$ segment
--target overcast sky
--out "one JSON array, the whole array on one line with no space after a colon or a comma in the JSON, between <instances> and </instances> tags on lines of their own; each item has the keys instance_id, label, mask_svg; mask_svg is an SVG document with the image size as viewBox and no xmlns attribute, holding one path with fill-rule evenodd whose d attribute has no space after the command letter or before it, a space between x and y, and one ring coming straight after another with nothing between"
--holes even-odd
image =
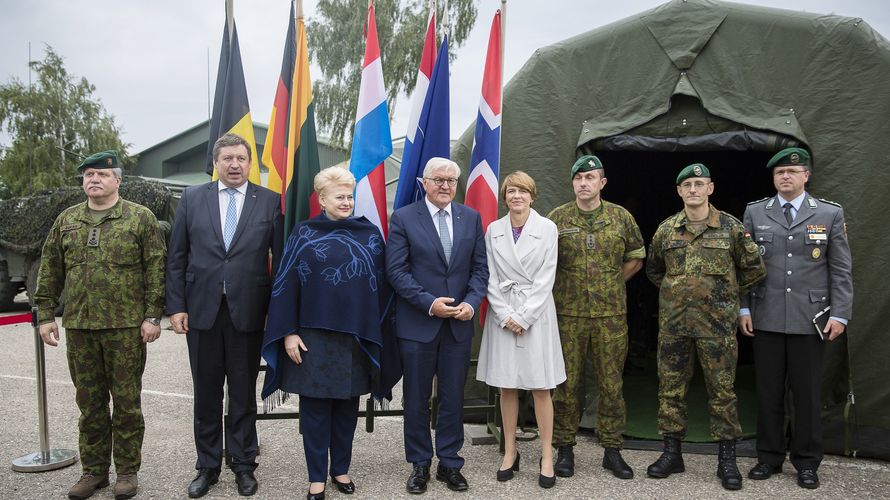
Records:
<instances>
[{"instance_id":1,"label":"overcast sky","mask_svg":"<svg viewBox=\"0 0 890 500\"><path fill-rule=\"evenodd\" d=\"M211 78L215 78L224 21L224 0L0 0L0 81L7 82L14 76L27 83L29 41L32 59L42 59L45 45L51 45L64 59L68 72L87 78L96 88L96 94L124 131L124 141L133 144L129 152L136 153L208 119L208 52ZM642 12L666 2L658 0L508 0L506 17L505 82L512 77L538 48ZM253 121L267 123L279 73L290 2L286 0L234 0L234 8ZM501 0L477 0L479 18L470 37L459 50L457 60L451 65L451 136L456 138L476 117L487 39L493 15ZM884 37L890 37L890 9L886 0L746 0L747 3L800 11L862 18ZM404 136L411 99L404 97L399 101L392 124L392 137ZM315 0L304 0L307 19L315 14ZM311 78L321 77L317 68L312 69ZM6 144L9 138L0 134L0 143Z\"/></svg>"}]
</instances>

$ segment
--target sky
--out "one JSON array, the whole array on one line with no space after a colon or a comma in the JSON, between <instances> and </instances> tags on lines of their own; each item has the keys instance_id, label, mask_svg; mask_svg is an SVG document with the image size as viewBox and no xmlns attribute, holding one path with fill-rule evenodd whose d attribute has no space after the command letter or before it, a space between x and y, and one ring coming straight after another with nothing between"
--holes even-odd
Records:
<instances>
[{"instance_id":1,"label":"sky","mask_svg":"<svg viewBox=\"0 0 890 500\"><path fill-rule=\"evenodd\" d=\"M14 77L27 83L29 54L33 60L42 59L47 44L63 57L68 72L86 78L96 87L95 93L121 129L133 155L206 120L217 68L225 15L224 0L0 0L0 82L6 83ZM666 2L658 0L550 0L543 2L528 0L507 0L504 81L508 81L539 48L643 12ZM234 10L253 121L268 123L280 68L290 0L234 0ZM457 60L451 64L451 135L455 139L476 119L486 47L492 17L501 4L500 0L477 0L478 18L471 35L457 51ZM890 38L890 8L885 0L747 0L740 2L797 11L862 18L886 38ZM400 96L392 118L392 137L405 136L412 96ZM314 18L316 0L303 0L307 19ZM317 67L309 69L313 80L322 77ZM9 137L0 132L0 145L8 145Z\"/></svg>"}]
</instances>

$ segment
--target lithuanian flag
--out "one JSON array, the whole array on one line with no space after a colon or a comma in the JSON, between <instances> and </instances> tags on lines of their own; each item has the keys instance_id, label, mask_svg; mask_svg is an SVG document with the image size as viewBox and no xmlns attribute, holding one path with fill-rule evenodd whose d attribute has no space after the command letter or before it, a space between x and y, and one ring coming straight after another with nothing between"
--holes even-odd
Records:
<instances>
[{"instance_id":1,"label":"lithuanian flag","mask_svg":"<svg viewBox=\"0 0 890 500\"><path fill-rule=\"evenodd\" d=\"M263 154L263 162L269 170L267 187L281 194L281 201L285 222L285 240L295 223L319 215L320 208L313 186L314 177L320 170L310 81L307 42L301 1L296 9L292 2L280 77L278 82Z\"/></svg>"},{"instance_id":2,"label":"lithuanian flag","mask_svg":"<svg viewBox=\"0 0 890 500\"><path fill-rule=\"evenodd\" d=\"M213 146L217 139L227 133L233 133L245 139L249 144L251 156L251 164L248 180L260 186L260 170L244 75L235 23L232 18L231 23L231 36L227 21L224 31L214 97L212 117L210 121L210 131L207 155L207 173L212 174L214 181L219 177L214 169L212 153Z\"/></svg>"}]
</instances>

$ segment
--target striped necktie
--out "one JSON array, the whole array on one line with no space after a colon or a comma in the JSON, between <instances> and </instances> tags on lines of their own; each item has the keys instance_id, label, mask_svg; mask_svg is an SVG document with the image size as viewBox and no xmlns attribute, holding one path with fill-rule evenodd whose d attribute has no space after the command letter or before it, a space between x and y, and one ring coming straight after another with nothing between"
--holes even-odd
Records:
<instances>
[{"instance_id":1,"label":"striped necktie","mask_svg":"<svg viewBox=\"0 0 890 500\"><path fill-rule=\"evenodd\" d=\"M228 251L234 235L237 225L237 206L236 198L238 191L234 188L226 188L224 190L229 196L223 231L224 243L226 251Z\"/></svg>"},{"instance_id":2,"label":"striped necktie","mask_svg":"<svg viewBox=\"0 0 890 500\"><path fill-rule=\"evenodd\" d=\"M447 263L450 263L450 259L452 247L452 242L449 233L446 218L448 217L448 213L444 209L440 209L437 213L439 219L438 223L440 240L442 245Z\"/></svg>"}]
</instances>

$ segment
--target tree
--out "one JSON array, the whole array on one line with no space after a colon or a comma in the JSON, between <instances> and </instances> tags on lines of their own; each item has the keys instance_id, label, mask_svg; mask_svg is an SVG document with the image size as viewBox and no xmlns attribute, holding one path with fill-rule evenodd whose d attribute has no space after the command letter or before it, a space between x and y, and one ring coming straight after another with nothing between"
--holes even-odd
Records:
<instances>
[{"instance_id":1,"label":"tree","mask_svg":"<svg viewBox=\"0 0 890 500\"><path fill-rule=\"evenodd\" d=\"M317 7L317 17L307 23L309 57L321 67L322 79L314 82L313 89L316 115L319 127L327 133L336 144L343 145L351 141L357 104L365 46L364 31L368 4L368 0L319 0ZM414 90L429 10L429 2L418 0L376 0L374 4L388 106L391 117L400 93L410 94ZM476 20L477 9L474 0L451 0L447 3L451 28L449 38L450 60L454 61L454 52L467 38ZM436 17L441 27L446 2L439 1Z\"/></svg>"},{"instance_id":2,"label":"tree","mask_svg":"<svg viewBox=\"0 0 890 500\"><path fill-rule=\"evenodd\" d=\"M100 101L92 95L96 88L84 78L79 79L65 70L62 57L47 45L44 60L29 62L36 75L36 82L31 88L16 78L0 87L0 131L5 131L11 139L11 146L5 146L0 159L0 183L7 196L20 196L41 190L69 184L83 158L98 151L112 149L118 152L125 167L134 163L126 154L127 145L121 141L119 129Z\"/></svg>"}]
</instances>

